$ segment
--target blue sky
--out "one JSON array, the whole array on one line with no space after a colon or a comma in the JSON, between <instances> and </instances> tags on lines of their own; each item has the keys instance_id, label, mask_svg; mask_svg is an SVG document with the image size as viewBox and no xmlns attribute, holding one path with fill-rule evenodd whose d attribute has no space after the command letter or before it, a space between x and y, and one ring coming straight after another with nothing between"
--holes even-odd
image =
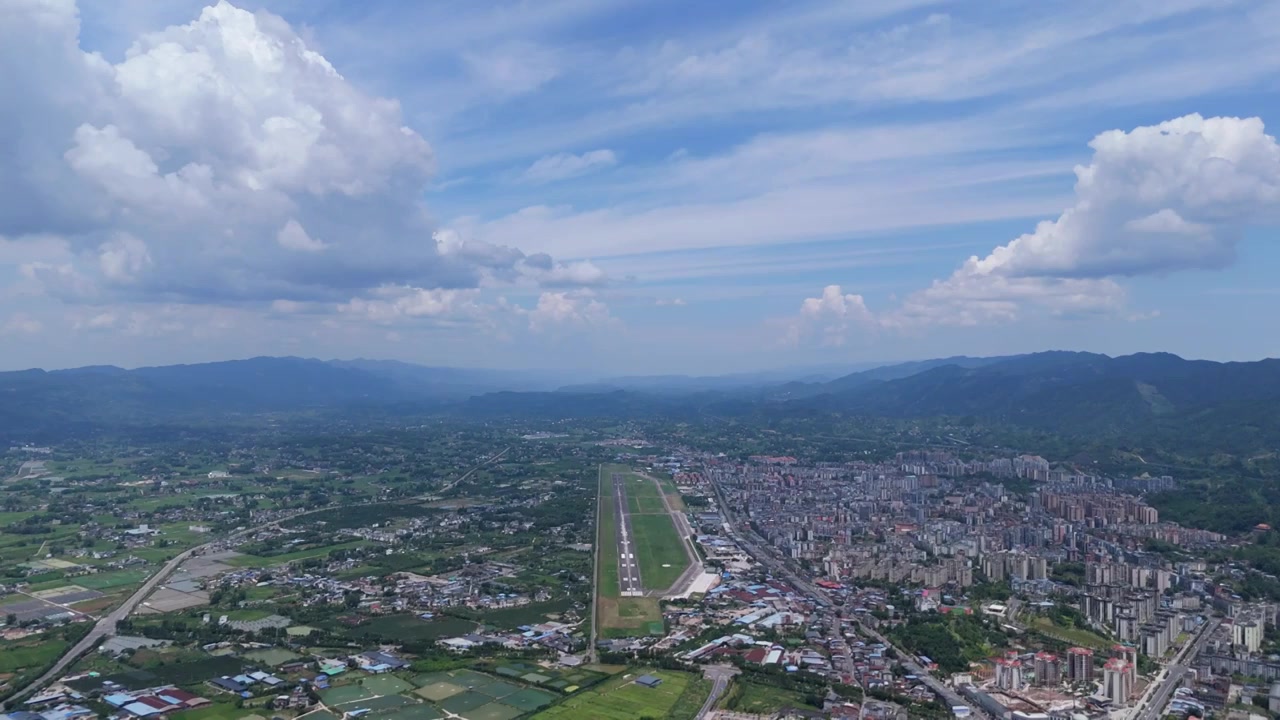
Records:
<instances>
[{"instance_id":1,"label":"blue sky","mask_svg":"<svg viewBox=\"0 0 1280 720\"><path fill-rule=\"evenodd\" d=\"M136 0L21 0L0 21L0 92L28 100L0 123L0 154L13 159L0 174L0 331L7 367L162 364L271 354L388 357L432 364L585 368L603 373L709 372L1064 348L1119 353L1165 350L1193 357L1249 359L1280 354L1275 230L1280 199L1280 150L1265 124L1276 116L1280 53L1280 4L1273 2L950 2L922 0L698 3L559 0L502 3L299 0L218 3Z\"/></svg>"}]
</instances>

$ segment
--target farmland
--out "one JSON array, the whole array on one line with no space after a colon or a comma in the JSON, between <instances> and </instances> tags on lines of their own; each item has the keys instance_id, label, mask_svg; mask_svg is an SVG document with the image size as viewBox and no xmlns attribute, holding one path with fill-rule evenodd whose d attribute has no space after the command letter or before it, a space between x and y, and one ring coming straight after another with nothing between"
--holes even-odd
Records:
<instances>
[{"instance_id":1,"label":"farmland","mask_svg":"<svg viewBox=\"0 0 1280 720\"><path fill-rule=\"evenodd\" d=\"M705 691L695 705L681 700L694 677L687 673L665 670L655 670L648 673L662 680L661 684L653 688L638 685L633 681L644 672L636 671L607 682L598 687L578 694L534 716L534 720L625 720L640 717L662 718L667 717L693 718L706 696ZM677 706L688 711L676 715Z\"/></svg>"}]
</instances>

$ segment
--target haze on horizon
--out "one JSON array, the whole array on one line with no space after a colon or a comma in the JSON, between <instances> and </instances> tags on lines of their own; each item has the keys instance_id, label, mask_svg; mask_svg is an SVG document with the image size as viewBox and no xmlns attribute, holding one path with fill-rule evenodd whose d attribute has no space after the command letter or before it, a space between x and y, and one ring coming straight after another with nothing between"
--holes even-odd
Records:
<instances>
[{"instance_id":1,"label":"haze on horizon","mask_svg":"<svg viewBox=\"0 0 1280 720\"><path fill-rule=\"evenodd\" d=\"M731 372L961 355L1002 355L1057 348L1119 354L1154 350L1223 361L1278 355L1280 148L1275 139L1280 61L1280 4L1262 1L963 3L932 0L689 6L664 0L364 4L341 0L141 1L12 0L0 16L0 91L13 100L0 121L0 331L5 369L113 364L129 367L269 355L393 358L427 365L610 369L600 375Z\"/></svg>"}]
</instances>

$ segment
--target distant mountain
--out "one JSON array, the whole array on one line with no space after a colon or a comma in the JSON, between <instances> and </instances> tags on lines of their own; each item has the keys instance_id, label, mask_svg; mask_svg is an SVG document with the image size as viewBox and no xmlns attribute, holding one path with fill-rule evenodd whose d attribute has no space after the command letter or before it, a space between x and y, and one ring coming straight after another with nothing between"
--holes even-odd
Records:
<instances>
[{"instance_id":1,"label":"distant mountain","mask_svg":"<svg viewBox=\"0 0 1280 720\"><path fill-rule=\"evenodd\" d=\"M667 375L613 377L590 383L578 383L560 388L563 392L580 393L612 392L620 390L665 393L682 393L738 390L752 388L765 388L793 383L804 384L822 384L855 371L882 367L878 362L785 368L774 370L707 376Z\"/></svg>"},{"instance_id":2,"label":"distant mountain","mask_svg":"<svg viewBox=\"0 0 1280 720\"><path fill-rule=\"evenodd\" d=\"M238 361L143 368L94 367L48 372L37 370L0 373L0 439L25 440L98 428L199 421L277 413L327 413L339 416L384 417L437 414L476 419L667 418L681 421L711 418L751 421L832 416L967 418L1069 435L1126 440L1160 437L1207 451L1276 451L1280 439L1280 360L1237 363L1190 361L1168 354L1140 354L1114 358L1090 353L1050 352L997 358L958 357L882 366L815 382L779 382L783 376L765 374L712 377L652 376L564 386L564 374L440 368L377 360L329 361L264 357Z\"/></svg>"}]
</instances>

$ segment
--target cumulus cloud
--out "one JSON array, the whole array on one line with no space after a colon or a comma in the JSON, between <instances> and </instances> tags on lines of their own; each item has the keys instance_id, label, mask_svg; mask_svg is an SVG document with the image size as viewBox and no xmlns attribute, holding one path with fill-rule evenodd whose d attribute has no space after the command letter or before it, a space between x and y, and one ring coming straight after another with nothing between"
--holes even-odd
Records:
<instances>
[{"instance_id":1,"label":"cumulus cloud","mask_svg":"<svg viewBox=\"0 0 1280 720\"><path fill-rule=\"evenodd\" d=\"M100 246L98 258L102 275L108 279L117 282L130 282L153 263L145 243L128 233L122 233Z\"/></svg>"},{"instance_id":2,"label":"cumulus cloud","mask_svg":"<svg viewBox=\"0 0 1280 720\"><path fill-rule=\"evenodd\" d=\"M613 166L617 163L617 157L613 151L606 149L600 149L576 155L571 153L562 153L545 156L537 160L524 171L521 177L524 182L539 184L567 179Z\"/></svg>"},{"instance_id":3,"label":"cumulus cloud","mask_svg":"<svg viewBox=\"0 0 1280 720\"><path fill-rule=\"evenodd\" d=\"M1243 226L1280 215L1280 147L1258 118L1205 117L1190 115L1126 133L1118 130L1101 133L1089 144L1095 153L1089 166L1076 166L1076 203L1053 221L1041 222L1035 230L995 249L986 258L969 260L972 273L1023 276L1100 277L1162 273L1179 270L1221 268L1231 263Z\"/></svg>"},{"instance_id":4,"label":"cumulus cloud","mask_svg":"<svg viewBox=\"0 0 1280 720\"><path fill-rule=\"evenodd\" d=\"M535 307L529 310L519 310L527 317L530 329L535 332L544 332L564 328L581 328L605 325L613 320L606 305L595 298L594 293L586 289L574 291L545 292L540 295Z\"/></svg>"},{"instance_id":5,"label":"cumulus cloud","mask_svg":"<svg viewBox=\"0 0 1280 720\"><path fill-rule=\"evenodd\" d=\"M296 220L290 219L277 234L276 238L279 245L287 249L304 252L317 252L325 249L327 245L323 242L310 236Z\"/></svg>"},{"instance_id":6,"label":"cumulus cloud","mask_svg":"<svg viewBox=\"0 0 1280 720\"><path fill-rule=\"evenodd\" d=\"M39 320L35 319L24 313L14 313L0 328L0 334L13 335L27 335L40 333L43 328L42 324Z\"/></svg>"},{"instance_id":7,"label":"cumulus cloud","mask_svg":"<svg viewBox=\"0 0 1280 720\"><path fill-rule=\"evenodd\" d=\"M787 328L786 339L793 345L815 335L819 337L824 345L840 346L845 343L851 330L872 331L878 322L868 309L862 296L855 294L845 294L840 285L828 285L819 297L807 298L802 302L798 317L794 318Z\"/></svg>"},{"instance_id":8,"label":"cumulus cloud","mask_svg":"<svg viewBox=\"0 0 1280 720\"><path fill-rule=\"evenodd\" d=\"M488 309L480 303L478 289L433 289L403 286L384 286L374 291L371 298L355 298L339 306L339 312L381 323L388 323L405 319L426 319L444 322L474 321L484 317Z\"/></svg>"},{"instance_id":9,"label":"cumulus cloud","mask_svg":"<svg viewBox=\"0 0 1280 720\"><path fill-rule=\"evenodd\" d=\"M68 302L184 303L217 306L278 301L335 307L355 296L386 305L384 286L466 291L487 284L517 283L553 286L600 283L604 275L588 263L537 262L515 247L432 241L436 228L421 198L435 170L432 147L406 124L398 102L370 95L349 81L282 19L266 12L248 12L223 0L203 9L193 21L139 36L117 64L80 48L76 3L21 0L0 15L0 96L24 98L0 115L0 239L0 255L19 257L22 275L32 286ZM515 78L514 72L489 67L491 78Z\"/></svg>"},{"instance_id":10,"label":"cumulus cloud","mask_svg":"<svg viewBox=\"0 0 1280 720\"><path fill-rule=\"evenodd\" d=\"M1125 277L1222 268L1232 263L1244 227L1280 218L1280 147L1258 118L1204 117L1191 115L1127 132L1116 130L1100 134L1089 144L1094 153L1090 164L1076 167L1075 202L1054 220L1041 222L1034 230L996 248L984 257L972 256L951 275L907 296L898 307L874 316L859 301L853 311L838 286L828 287L821 298L807 299L794 328L818 318L829 318L828 331L842 335L840 319L847 313L877 326L903 328L931 325L970 325L1013 320L1028 308L1059 315L1118 313L1125 305L1125 291L1119 280Z\"/></svg>"}]
</instances>

